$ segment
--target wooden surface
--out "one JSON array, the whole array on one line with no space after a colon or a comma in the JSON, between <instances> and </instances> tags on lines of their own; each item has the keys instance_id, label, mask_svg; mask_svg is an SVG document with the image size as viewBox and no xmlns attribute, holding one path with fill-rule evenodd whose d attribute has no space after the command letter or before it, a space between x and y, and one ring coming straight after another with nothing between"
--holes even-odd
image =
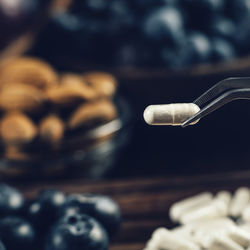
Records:
<instances>
[{"instance_id":1,"label":"wooden surface","mask_svg":"<svg viewBox=\"0 0 250 250\"><path fill-rule=\"evenodd\" d=\"M217 174L179 177L171 176L167 178L141 179L118 180L106 181L94 181L94 182L81 180L63 181L40 183L35 183L15 184L15 186L22 190L27 197L30 198L35 195L38 191L44 188L57 188L68 193L83 192L99 193L108 195L115 199L120 204L124 218L124 221L122 229L112 243L110 250L141 250L154 229L160 226L165 226L169 227L173 226L170 221L168 215L169 206L174 202L178 200L197 193L208 190L214 192L224 189L232 191L241 186L250 186L250 171L237 172L233 172Z\"/></svg>"}]
</instances>

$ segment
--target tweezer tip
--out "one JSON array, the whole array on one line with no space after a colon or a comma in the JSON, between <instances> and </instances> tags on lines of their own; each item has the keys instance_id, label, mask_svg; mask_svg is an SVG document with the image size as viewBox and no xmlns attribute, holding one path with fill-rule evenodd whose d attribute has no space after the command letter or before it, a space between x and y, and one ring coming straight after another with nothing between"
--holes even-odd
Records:
<instances>
[{"instance_id":1,"label":"tweezer tip","mask_svg":"<svg viewBox=\"0 0 250 250\"><path fill-rule=\"evenodd\" d=\"M196 120L196 116L197 115L193 116L184 121L181 125L183 128L188 126L193 122Z\"/></svg>"},{"instance_id":2,"label":"tweezer tip","mask_svg":"<svg viewBox=\"0 0 250 250\"><path fill-rule=\"evenodd\" d=\"M186 127L189 125L189 121L188 120L184 122L181 124L181 127L185 128Z\"/></svg>"}]
</instances>

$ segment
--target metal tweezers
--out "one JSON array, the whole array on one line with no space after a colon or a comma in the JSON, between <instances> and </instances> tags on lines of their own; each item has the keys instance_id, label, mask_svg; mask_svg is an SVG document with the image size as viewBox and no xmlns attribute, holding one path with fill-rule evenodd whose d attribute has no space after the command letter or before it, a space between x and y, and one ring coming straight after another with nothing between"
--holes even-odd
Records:
<instances>
[{"instance_id":1,"label":"metal tweezers","mask_svg":"<svg viewBox=\"0 0 250 250\"><path fill-rule=\"evenodd\" d=\"M221 107L226 104L234 100L241 99L250 99L250 77L237 77L235 78L228 78L221 81L216 84L199 97L193 102L200 107L200 111L191 117L186 120L182 123L182 127L186 127L193 122L207 115Z\"/></svg>"}]
</instances>

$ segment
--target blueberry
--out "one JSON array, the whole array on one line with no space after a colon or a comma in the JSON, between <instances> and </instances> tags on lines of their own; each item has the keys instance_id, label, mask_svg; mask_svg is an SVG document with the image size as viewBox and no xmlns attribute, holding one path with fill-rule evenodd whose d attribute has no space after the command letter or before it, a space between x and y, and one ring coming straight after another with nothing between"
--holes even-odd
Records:
<instances>
[{"instance_id":1,"label":"blueberry","mask_svg":"<svg viewBox=\"0 0 250 250\"><path fill-rule=\"evenodd\" d=\"M24 198L22 194L14 188L11 187L5 184L0 184L0 217L1 217L8 214L9 215L18 214L22 209L24 205Z\"/></svg>"},{"instance_id":2,"label":"blueberry","mask_svg":"<svg viewBox=\"0 0 250 250\"><path fill-rule=\"evenodd\" d=\"M8 216L0 220L0 231L1 239L6 248L12 250L17 250L24 249L26 250L33 249L34 245L33 246L35 239L35 232L31 224L27 221L26 220L19 217L12 216Z\"/></svg>"},{"instance_id":3,"label":"blueberry","mask_svg":"<svg viewBox=\"0 0 250 250\"><path fill-rule=\"evenodd\" d=\"M240 22L249 16L250 12L250 1L248 0L229 0L231 1L227 1L227 14L235 20L235 21Z\"/></svg>"},{"instance_id":4,"label":"blueberry","mask_svg":"<svg viewBox=\"0 0 250 250\"><path fill-rule=\"evenodd\" d=\"M117 203L108 197L100 195L84 194L73 194L68 196L67 200L65 204L62 208L61 213L63 215L67 214L71 214L71 211L76 211L82 213L87 214L93 217L99 221L104 227L108 231L109 235L113 235L119 229L121 222L121 212L119 207Z\"/></svg>"},{"instance_id":5,"label":"blueberry","mask_svg":"<svg viewBox=\"0 0 250 250\"><path fill-rule=\"evenodd\" d=\"M178 9L171 7L167 7L163 8L160 8L155 10L146 17L143 23L143 25L142 29L145 36L147 38L153 41L168 43L172 46L175 46L181 42L183 38L184 34L183 23L183 19L181 14L178 10Z\"/></svg>"},{"instance_id":6,"label":"blueberry","mask_svg":"<svg viewBox=\"0 0 250 250\"><path fill-rule=\"evenodd\" d=\"M198 32L193 32L187 36L187 43L185 49L185 53L186 57L187 62L189 59L191 64L204 63L209 61L211 56L211 43L207 36L205 34Z\"/></svg>"},{"instance_id":7,"label":"blueberry","mask_svg":"<svg viewBox=\"0 0 250 250\"><path fill-rule=\"evenodd\" d=\"M65 201L65 196L63 192L56 190L52 190L48 189L43 191L38 195L37 199L33 201L28 204L27 213L27 217L38 229L41 233L49 229L51 225L57 221L59 210L63 205Z\"/></svg>"},{"instance_id":8,"label":"blueberry","mask_svg":"<svg viewBox=\"0 0 250 250\"><path fill-rule=\"evenodd\" d=\"M1 240L0 242L0 250L6 250L6 248L2 242Z\"/></svg>"},{"instance_id":9,"label":"blueberry","mask_svg":"<svg viewBox=\"0 0 250 250\"><path fill-rule=\"evenodd\" d=\"M236 26L234 22L231 19L223 17L220 16L220 17L215 18L211 24L210 31L213 36L217 36L223 38L231 40L233 40L236 33Z\"/></svg>"},{"instance_id":10,"label":"blueberry","mask_svg":"<svg viewBox=\"0 0 250 250\"><path fill-rule=\"evenodd\" d=\"M229 60L235 57L236 55L235 49L234 48L230 42L221 38L213 38L212 41L212 60L215 61L224 61Z\"/></svg>"},{"instance_id":11,"label":"blueberry","mask_svg":"<svg viewBox=\"0 0 250 250\"><path fill-rule=\"evenodd\" d=\"M47 240L46 245L46 250L103 250L108 250L108 238L106 233L102 226L93 218L87 215L81 214L73 214L75 215L70 215L63 218L54 226L50 235Z\"/></svg>"},{"instance_id":12,"label":"blueberry","mask_svg":"<svg viewBox=\"0 0 250 250\"><path fill-rule=\"evenodd\" d=\"M250 37L250 24L249 26L250 19L250 15L249 17L242 21L240 25L238 27L237 31L237 35L235 35L234 41L236 44L239 52L244 55L244 54L249 53L250 47L249 41Z\"/></svg>"}]
</instances>

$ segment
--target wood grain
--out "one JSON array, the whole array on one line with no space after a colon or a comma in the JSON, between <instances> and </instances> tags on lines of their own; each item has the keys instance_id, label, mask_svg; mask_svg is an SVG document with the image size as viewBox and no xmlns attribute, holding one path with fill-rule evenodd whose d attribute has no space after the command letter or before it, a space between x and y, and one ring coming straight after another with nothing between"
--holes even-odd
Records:
<instances>
[{"instance_id":1,"label":"wood grain","mask_svg":"<svg viewBox=\"0 0 250 250\"><path fill-rule=\"evenodd\" d=\"M88 181L80 179L76 180L45 182L38 183L26 182L25 184L15 183L14 185L23 191L27 198L31 198L40 190L46 188L57 188L68 193L82 192L85 193L100 193L108 195L115 199L120 204L124 218L124 222L122 228L113 241L110 250L141 250L154 229L161 226L172 227L173 225L168 216L168 210L171 204L176 201L185 197L196 194L203 191L210 191L215 193L219 190L228 190L232 191L241 186L250 186L250 171L237 171L218 174L189 176L181 177L171 176L164 178L157 178L116 180L96 181Z\"/></svg>"}]
</instances>

